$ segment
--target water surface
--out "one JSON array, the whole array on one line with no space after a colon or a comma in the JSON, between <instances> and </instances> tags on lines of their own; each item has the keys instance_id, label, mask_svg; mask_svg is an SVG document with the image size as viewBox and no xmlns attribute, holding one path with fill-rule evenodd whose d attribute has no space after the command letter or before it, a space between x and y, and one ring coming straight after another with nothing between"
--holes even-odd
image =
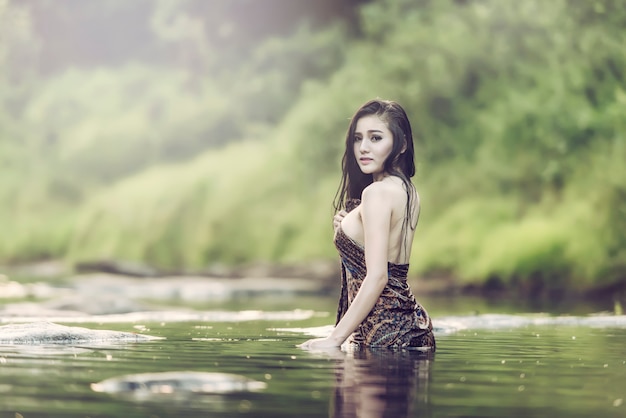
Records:
<instances>
[{"instance_id":1,"label":"water surface","mask_svg":"<svg viewBox=\"0 0 626 418\"><path fill-rule=\"evenodd\" d=\"M327 333L334 316L334 298L285 298L240 301L200 311L173 310L151 313L96 317L54 318L60 323L98 329L138 332L165 338L141 343L53 345L0 345L0 417L45 417L167 417L198 416L233 417L315 417L343 416L376 417L507 417L514 416L537 417L622 417L626 415L626 319L608 314L590 315L595 307L571 316L556 312L538 315L534 310L512 305L491 305L475 301L425 300L437 328L438 351L433 355L407 351L379 351L310 353L295 347L311 335ZM92 391L92 383L130 374L170 372L180 371L209 372L240 376L266 384L262 390L207 393L174 390L170 393L104 393Z\"/></svg>"}]
</instances>

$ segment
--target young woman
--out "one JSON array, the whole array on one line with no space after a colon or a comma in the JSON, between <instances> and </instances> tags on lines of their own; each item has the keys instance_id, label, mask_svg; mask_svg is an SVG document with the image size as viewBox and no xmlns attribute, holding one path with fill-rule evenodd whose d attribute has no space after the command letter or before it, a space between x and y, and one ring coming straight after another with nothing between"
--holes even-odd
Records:
<instances>
[{"instance_id":1,"label":"young woman","mask_svg":"<svg viewBox=\"0 0 626 418\"><path fill-rule=\"evenodd\" d=\"M306 349L329 349L341 346L347 340L356 346L435 349L435 341L432 331L432 323L426 311L415 299L407 283L407 276L412 243L419 214L419 197L410 179L415 173L413 138L409 119L401 106L394 101L373 100L364 104L351 119L346 139L346 147L342 163L343 175L335 201L336 214L333 219L334 241L341 257L342 287L335 329L328 337L309 340L300 346Z\"/></svg>"}]
</instances>

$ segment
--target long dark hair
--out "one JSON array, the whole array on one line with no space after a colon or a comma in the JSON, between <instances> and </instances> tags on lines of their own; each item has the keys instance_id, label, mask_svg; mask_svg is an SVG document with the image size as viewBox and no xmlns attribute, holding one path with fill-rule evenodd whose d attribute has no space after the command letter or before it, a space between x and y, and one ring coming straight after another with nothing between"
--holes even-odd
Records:
<instances>
[{"instance_id":1,"label":"long dark hair","mask_svg":"<svg viewBox=\"0 0 626 418\"><path fill-rule=\"evenodd\" d=\"M353 145L357 121L364 116L375 115L385 122L393 137L393 146L390 154L384 164L384 171L402 179L407 193L407 218L411 218L410 211L413 187L409 179L415 175L414 148L412 130L409 119L405 111L397 102L388 100L375 99L367 102L358 109L352 118L346 136L346 143L345 150L342 160L342 178L334 200L334 207L336 212L348 206L348 202L353 199L361 199L363 189L373 182L373 176L362 172L355 157Z\"/></svg>"}]
</instances>

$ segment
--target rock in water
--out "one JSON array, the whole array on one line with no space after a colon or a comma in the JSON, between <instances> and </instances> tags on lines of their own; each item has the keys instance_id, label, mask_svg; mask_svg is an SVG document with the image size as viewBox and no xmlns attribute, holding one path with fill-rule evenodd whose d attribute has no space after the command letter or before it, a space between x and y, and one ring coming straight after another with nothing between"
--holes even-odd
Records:
<instances>
[{"instance_id":1,"label":"rock in water","mask_svg":"<svg viewBox=\"0 0 626 418\"><path fill-rule=\"evenodd\" d=\"M135 374L110 378L91 385L92 390L96 392L104 392L116 395L133 396L144 399L161 395L210 394L223 394L239 392L252 392L266 389L266 383L257 381L236 374L185 371L172 371L170 372Z\"/></svg>"},{"instance_id":2,"label":"rock in water","mask_svg":"<svg viewBox=\"0 0 626 418\"><path fill-rule=\"evenodd\" d=\"M79 327L73 327L65 326L48 322L32 322L34 323L12 324L0 326L0 344L8 345L37 344L63 344L86 343L96 343L135 342L155 340L162 338L137 333L106 330L95 330Z\"/></svg>"}]
</instances>

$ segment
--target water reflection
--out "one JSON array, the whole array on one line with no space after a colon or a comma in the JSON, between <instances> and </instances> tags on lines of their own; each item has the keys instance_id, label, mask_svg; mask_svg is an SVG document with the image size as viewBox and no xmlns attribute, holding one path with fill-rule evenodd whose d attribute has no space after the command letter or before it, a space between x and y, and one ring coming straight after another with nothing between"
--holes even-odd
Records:
<instances>
[{"instance_id":1,"label":"water reflection","mask_svg":"<svg viewBox=\"0 0 626 418\"><path fill-rule=\"evenodd\" d=\"M348 417L371 418L388 417L399 418L420 415L429 409L429 388L431 364L434 359L434 353L411 350L397 350L365 348L349 352L341 356L336 356L334 395L330 407L330 417Z\"/></svg>"}]
</instances>

